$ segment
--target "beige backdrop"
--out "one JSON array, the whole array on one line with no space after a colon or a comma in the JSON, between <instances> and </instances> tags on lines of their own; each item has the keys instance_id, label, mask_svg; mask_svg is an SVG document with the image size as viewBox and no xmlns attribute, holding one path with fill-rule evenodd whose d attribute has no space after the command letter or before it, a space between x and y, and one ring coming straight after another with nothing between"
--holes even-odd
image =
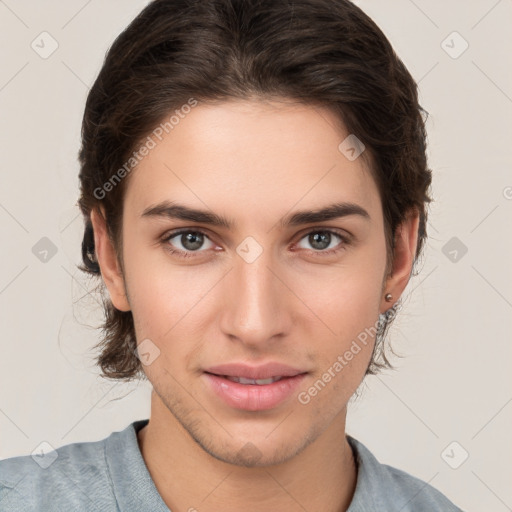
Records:
<instances>
[{"instance_id":1,"label":"beige backdrop","mask_svg":"<svg viewBox=\"0 0 512 512\"><path fill-rule=\"evenodd\" d=\"M511 0L430 0L362 0L356 3L378 23L419 84L422 104L430 114L428 123L430 167L434 170L433 202L428 229L430 237L420 275L409 283L404 308L391 333L394 347L406 357L396 361L399 370L368 379L360 398L350 406L348 432L365 443L380 460L403 469L431 483L468 512L512 510L512 436L511 336L512 300L512 131ZM2 143L0 181L0 232L2 236L0 278L0 319L3 332L0 361L0 458L31 453L43 440L56 447L73 442L98 440L149 414L149 385L117 384L98 379L90 349L99 337L90 326L99 321L99 307L89 285L74 265L79 264L82 221L76 206L80 123L86 95L114 38L147 2L140 0L47 0L0 0L0 139Z\"/></svg>"}]
</instances>

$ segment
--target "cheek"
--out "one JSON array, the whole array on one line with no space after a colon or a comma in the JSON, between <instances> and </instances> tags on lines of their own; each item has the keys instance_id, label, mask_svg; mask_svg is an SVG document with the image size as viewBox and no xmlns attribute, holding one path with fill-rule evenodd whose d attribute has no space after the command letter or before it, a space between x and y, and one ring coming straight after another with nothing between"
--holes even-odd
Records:
<instances>
[{"instance_id":1,"label":"cheek","mask_svg":"<svg viewBox=\"0 0 512 512\"><path fill-rule=\"evenodd\" d=\"M374 312L378 305L371 307L372 303L378 304L371 285L367 288L346 286L343 290L353 292L350 301L343 297L336 303L326 301L320 310L322 321L330 327L329 331L325 329L323 336L312 335L310 339L315 340L313 350L317 369L298 397L300 403L304 405L310 404L314 414L331 416L337 414L347 403L360 384L364 377L372 356L377 328L378 313Z\"/></svg>"},{"instance_id":2,"label":"cheek","mask_svg":"<svg viewBox=\"0 0 512 512\"><path fill-rule=\"evenodd\" d=\"M157 268L153 265L146 271L134 269L129 276L129 290L136 337L138 344L147 339L152 341L150 345L158 355L151 364L144 367L144 371L152 383L162 378L172 385L174 381L165 375L166 371L180 382L186 378L188 370L193 366L193 362L200 345L197 340L201 339L199 322L193 322L199 308L198 303L207 290L191 290L192 280L184 272L170 271L170 267Z\"/></svg>"},{"instance_id":3,"label":"cheek","mask_svg":"<svg viewBox=\"0 0 512 512\"><path fill-rule=\"evenodd\" d=\"M358 260L337 269L329 275L329 279L309 279L301 281L300 291L306 302L321 320L316 322L318 330L309 336L314 342L314 349L319 361L317 377L327 384L333 393L338 387L337 397L348 393L348 397L356 389L364 375L371 357L377 332L381 297L380 291L384 269L384 261L370 254L365 258L363 254Z\"/></svg>"},{"instance_id":4,"label":"cheek","mask_svg":"<svg viewBox=\"0 0 512 512\"><path fill-rule=\"evenodd\" d=\"M193 310L198 304L200 300L208 291L207 286L197 286L197 277L191 278L190 273L167 269L159 269L154 266L146 271L137 271L129 275L129 289L132 312L141 331L145 331L160 339L167 337L182 325L188 324L187 319L188 314L193 314Z\"/></svg>"},{"instance_id":5,"label":"cheek","mask_svg":"<svg viewBox=\"0 0 512 512\"><path fill-rule=\"evenodd\" d=\"M366 327L375 323L378 317L381 300L381 287L384 270L384 262L374 256L361 254L355 255L338 267L324 272L306 276L302 275L297 281L297 295L305 301L324 323L326 333L330 333L336 346L345 343Z\"/></svg>"},{"instance_id":6,"label":"cheek","mask_svg":"<svg viewBox=\"0 0 512 512\"><path fill-rule=\"evenodd\" d=\"M125 269L129 300L134 320L136 335L139 342L146 338L152 339L163 351L170 340L177 339L181 341L173 350L185 349L187 345L186 341L197 339L201 328L201 322L197 319L204 316L202 312L210 299L212 289L219 280L219 276L206 265L191 267L175 265L162 247L139 247L143 244L131 244L128 238L125 245Z\"/></svg>"}]
</instances>

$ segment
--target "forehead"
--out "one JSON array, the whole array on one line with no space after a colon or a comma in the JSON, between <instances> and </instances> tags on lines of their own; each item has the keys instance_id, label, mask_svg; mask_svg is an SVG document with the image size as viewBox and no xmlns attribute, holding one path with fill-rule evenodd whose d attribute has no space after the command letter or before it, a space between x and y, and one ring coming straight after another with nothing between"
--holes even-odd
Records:
<instances>
[{"instance_id":1,"label":"forehead","mask_svg":"<svg viewBox=\"0 0 512 512\"><path fill-rule=\"evenodd\" d=\"M376 213L381 205L375 183L362 157L351 161L338 147L349 135L336 115L324 108L288 102L228 101L215 104L198 104L185 115L175 118L175 123L160 135L161 141L150 133L155 145L132 172L125 196L125 207L138 217L151 204L167 200L177 200L202 209L222 210L249 218L256 213L274 219L297 204L301 206L320 207L326 204L343 201L355 202Z\"/></svg>"}]
</instances>

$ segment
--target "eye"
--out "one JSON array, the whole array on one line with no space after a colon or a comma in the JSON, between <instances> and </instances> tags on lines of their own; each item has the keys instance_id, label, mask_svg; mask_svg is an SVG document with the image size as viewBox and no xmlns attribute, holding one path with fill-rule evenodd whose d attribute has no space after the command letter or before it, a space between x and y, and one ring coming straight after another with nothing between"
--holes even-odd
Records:
<instances>
[{"instance_id":1,"label":"eye","mask_svg":"<svg viewBox=\"0 0 512 512\"><path fill-rule=\"evenodd\" d=\"M182 230L165 235L162 241L166 249L172 254L184 258L194 257L196 253L206 252L207 249L211 249L216 246L209 238L206 233L199 230ZM344 236L336 231L327 229L316 229L303 236L300 240L306 240L311 246L310 252L323 255L331 255L336 253L350 244L350 240L348 236ZM209 241L209 245L204 246L205 241ZM300 246L300 242L298 243L299 248L305 248ZM338 242L336 245L336 238ZM171 243L175 238L176 240Z\"/></svg>"},{"instance_id":2,"label":"eye","mask_svg":"<svg viewBox=\"0 0 512 512\"><path fill-rule=\"evenodd\" d=\"M174 232L164 237L163 241L169 251L183 257L191 257L193 252L204 252L199 250L204 244L207 239L211 245L205 248L208 249L214 247L214 244L209 239L206 234L201 231L183 230L182 231ZM171 244L172 239L176 239L177 240Z\"/></svg>"},{"instance_id":3,"label":"eye","mask_svg":"<svg viewBox=\"0 0 512 512\"><path fill-rule=\"evenodd\" d=\"M311 246L313 251L317 253L334 254L343 248L343 246L348 245L350 241L347 237L333 230L314 230L306 234L301 240L305 240ZM299 244L299 248L305 248L300 246L300 241ZM339 248L341 240L342 246ZM338 239L338 243L336 243L336 239Z\"/></svg>"}]
</instances>

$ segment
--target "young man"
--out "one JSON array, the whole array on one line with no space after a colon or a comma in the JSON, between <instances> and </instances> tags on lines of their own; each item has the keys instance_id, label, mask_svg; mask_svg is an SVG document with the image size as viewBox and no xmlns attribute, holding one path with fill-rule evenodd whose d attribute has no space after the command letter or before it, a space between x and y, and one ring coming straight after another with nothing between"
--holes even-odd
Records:
<instances>
[{"instance_id":1,"label":"young man","mask_svg":"<svg viewBox=\"0 0 512 512\"><path fill-rule=\"evenodd\" d=\"M345 433L347 403L365 376L387 365L382 342L424 243L430 172L426 164L424 127L414 82L376 24L346 0L240 1L157 0L149 4L115 42L88 97L83 124L80 205L87 221L83 245L84 269L101 277L108 291L105 330L98 362L108 379L148 378L153 387L150 419L137 421L102 441L64 445L41 465L27 455L0 462L0 504L3 510L244 511L460 511L433 487L399 470L380 464L364 445Z\"/></svg>"}]
</instances>

